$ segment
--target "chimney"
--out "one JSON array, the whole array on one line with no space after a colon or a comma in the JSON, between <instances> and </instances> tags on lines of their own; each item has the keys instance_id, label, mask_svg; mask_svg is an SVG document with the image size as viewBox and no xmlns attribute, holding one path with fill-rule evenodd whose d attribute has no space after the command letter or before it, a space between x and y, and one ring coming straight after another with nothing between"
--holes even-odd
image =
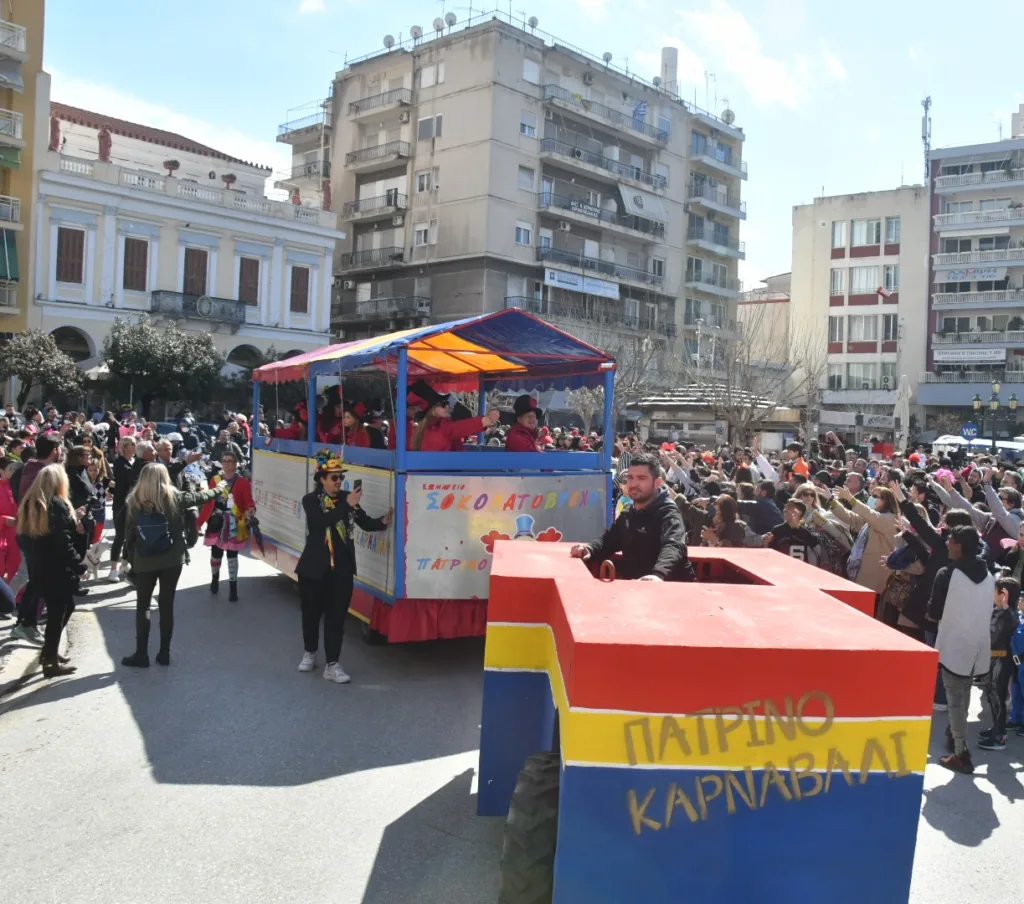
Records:
<instances>
[{"instance_id":1,"label":"chimney","mask_svg":"<svg viewBox=\"0 0 1024 904\"><path fill-rule=\"evenodd\" d=\"M678 50L674 47L663 47L661 53L661 68L662 88L672 96L678 96L679 92L678 73Z\"/></svg>"},{"instance_id":2,"label":"chimney","mask_svg":"<svg viewBox=\"0 0 1024 904\"><path fill-rule=\"evenodd\" d=\"M1020 104L1018 112L1011 113L1011 138L1017 138L1024 137L1024 104Z\"/></svg>"}]
</instances>

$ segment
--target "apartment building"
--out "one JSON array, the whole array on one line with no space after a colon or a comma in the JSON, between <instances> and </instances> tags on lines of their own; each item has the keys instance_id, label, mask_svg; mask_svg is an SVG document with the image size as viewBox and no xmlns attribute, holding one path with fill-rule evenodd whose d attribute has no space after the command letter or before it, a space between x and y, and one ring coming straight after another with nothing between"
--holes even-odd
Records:
<instances>
[{"instance_id":1,"label":"apartment building","mask_svg":"<svg viewBox=\"0 0 1024 904\"><path fill-rule=\"evenodd\" d=\"M298 185L300 199L324 190L316 181L329 164L330 192L351 236L336 260L335 333L347 339L514 307L528 310L594 344L622 355L625 349L660 349L643 364L652 374L662 372L685 350L695 356L697 321L721 330L735 323L738 261L745 256L738 229L746 214L739 190L748 173L742 155L744 136L727 110L721 118L684 103L678 96L675 49L663 51L661 75L648 82L547 35L490 13L455 28L438 19L434 39L415 37L349 63L336 77L323 110L281 127L279 139L294 145L293 177L311 167L311 177Z\"/></svg>"},{"instance_id":2,"label":"apartment building","mask_svg":"<svg viewBox=\"0 0 1024 904\"><path fill-rule=\"evenodd\" d=\"M235 366L252 366L273 346L281 355L310 351L329 342L331 281L335 244L344 238L334 214L313 207L266 199L263 192L269 168L246 162L184 136L53 102L48 141L39 154L34 270L35 292L28 325L51 333L61 348L86 368L97 362L113 320L146 313L157 323L174 321L184 329L212 333L218 350Z\"/></svg>"},{"instance_id":3,"label":"apartment building","mask_svg":"<svg viewBox=\"0 0 1024 904\"><path fill-rule=\"evenodd\" d=\"M846 423L844 418L828 421L830 411L892 416L901 375L908 375L917 402L917 379L925 359L927 307L928 192L924 186L905 186L891 190L818 198L813 203L794 207L791 296L789 329L794 356L821 372L822 426Z\"/></svg>"},{"instance_id":4,"label":"apartment building","mask_svg":"<svg viewBox=\"0 0 1024 904\"><path fill-rule=\"evenodd\" d=\"M1005 407L1007 393L1024 389L1024 354L1024 104L1014 116L1011 138L1002 141L933 150L930 155L931 220L929 277L930 307L927 333L927 366L921 374L920 400L927 406L930 421L945 413L963 421L972 420L972 401L979 394L987 408L995 381L1006 385L1002 401Z\"/></svg>"},{"instance_id":5,"label":"apartment building","mask_svg":"<svg viewBox=\"0 0 1024 904\"><path fill-rule=\"evenodd\" d=\"M7 0L0 9L0 184L0 336L24 330L33 287L29 265L33 230L35 172L40 144L45 147L49 78L42 70L45 12L45 0Z\"/></svg>"},{"instance_id":6,"label":"apartment building","mask_svg":"<svg viewBox=\"0 0 1024 904\"><path fill-rule=\"evenodd\" d=\"M791 272L770 276L761 281L763 285L743 291L737 306L738 327L744 337L751 345L752 351L751 360L771 365L786 366L792 363L790 333Z\"/></svg>"}]
</instances>

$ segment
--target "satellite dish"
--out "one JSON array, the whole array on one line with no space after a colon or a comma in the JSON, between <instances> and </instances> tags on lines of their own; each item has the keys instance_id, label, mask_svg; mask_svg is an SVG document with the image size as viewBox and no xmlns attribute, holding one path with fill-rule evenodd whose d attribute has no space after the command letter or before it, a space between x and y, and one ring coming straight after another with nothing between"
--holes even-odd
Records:
<instances>
[{"instance_id":1,"label":"satellite dish","mask_svg":"<svg viewBox=\"0 0 1024 904\"><path fill-rule=\"evenodd\" d=\"M606 65L607 66L613 58L611 52L603 52L602 58Z\"/></svg>"},{"instance_id":2,"label":"satellite dish","mask_svg":"<svg viewBox=\"0 0 1024 904\"><path fill-rule=\"evenodd\" d=\"M528 21L528 24L531 29L535 29L539 23L539 19L535 16L531 16Z\"/></svg>"},{"instance_id":3,"label":"satellite dish","mask_svg":"<svg viewBox=\"0 0 1024 904\"><path fill-rule=\"evenodd\" d=\"M385 48L390 49L394 45L395 41L394 37L390 34L386 34L383 39L383 44Z\"/></svg>"},{"instance_id":4,"label":"satellite dish","mask_svg":"<svg viewBox=\"0 0 1024 904\"><path fill-rule=\"evenodd\" d=\"M433 20L433 25L434 29L438 32L442 31L444 27L444 21L439 17Z\"/></svg>"},{"instance_id":5,"label":"satellite dish","mask_svg":"<svg viewBox=\"0 0 1024 904\"><path fill-rule=\"evenodd\" d=\"M725 124L730 125L734 123L736 118L734 113L731 109L727 108L722 112L721 117L720 117Z\"/></svg>"},{"instance_id":6,"label":"satellite dish","mask_svg":"<svg viewBox=\"0 0 1024 904\"><path fill-rule=\"evenodd\" d=\"M453 12L449 12L445 14L444 20L446 24L450 27L454 26L457 21L457 15Z\"/></svg>"},{"instance_id":7,"label":"satellite dish","mask_svg":"<svg viewBox=\"0 0 1024 904\"><path fill-rule=\"evenodd\" d=\"M418 40L422 35L422 28L417 25L411 26L410 33L414 40Z\"/></svg>"},{"instance_id":8,"label":"satellite dish","mask_svg":"<svg viewBox=\"0 0 1024 904\"><path fill-rule=\"evenodd\" d=\"M660 76L656 76L652 79L652 83L656 88L661 86L662 80Z\"/></svg>"},{"instance_id":9,"label":"satellite dish","mask_svg":"<svg viewBox=\"0 0 1024 904\"><path fill-rule=\"evenodd\" d=\"M209 171L208 176L209 179L214 180L218 177L215 171Z\"/></svg>"}]
</instances>

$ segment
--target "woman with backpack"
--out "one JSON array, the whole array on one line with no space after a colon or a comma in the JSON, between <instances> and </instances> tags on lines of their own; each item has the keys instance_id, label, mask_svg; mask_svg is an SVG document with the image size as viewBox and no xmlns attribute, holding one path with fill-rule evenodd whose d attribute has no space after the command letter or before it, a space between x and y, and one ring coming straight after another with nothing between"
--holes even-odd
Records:
<instances>
[{"instance_id":1,"label":"woman with backpack","mask_svg":"<svg viewBox=\"0 0 1024 904\"><path fill-rule=\"evenodd\" d=\"M137 648L135 653L122 659L124 666L145 668L149 666L148 643L150 628L150 606L154 591L159 581L158 605L160 620L160 648L155 660L162 665L170 665L169 648L173 630L173 605L176 588L187 554L186 528L187 510L198 507L216 498L223 491L214 489L191 493L181 492L174 487L166 467L159 463L148 463L142 468L138 481L125 503L125 557L130 563L137 594L136 619Z\"/></svg>"},{"instance_id":2,"label":"woman with backpack","mask_svg":"<svg viewBox=\"0 0 1024 904\"><path fill-rule=\"evenodd\" d=\"M211 577L210 592L214 595L218 594L221 565L226 551L228 560L229 590L229 602L237 602L238 552L249 548L248 518L255 510L250 481L236 472L239 464L237 455L232 451L225 451L221 459L222 473L210 479L210 487L227 487L225 491L201 510L198 523L207 527L204 543L211 551Z\"/></svg>"}]
</instances>

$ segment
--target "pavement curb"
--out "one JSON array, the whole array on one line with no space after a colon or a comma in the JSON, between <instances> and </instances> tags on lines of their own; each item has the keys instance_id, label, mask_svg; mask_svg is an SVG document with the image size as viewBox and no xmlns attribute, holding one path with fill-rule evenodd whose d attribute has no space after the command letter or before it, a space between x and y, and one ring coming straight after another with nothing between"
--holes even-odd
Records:
<instances>
[{"instance_id":1,"label":"pavement curb","mask_svg":"<svg viewBox=\"0 0 1024 904\"><path fill-rule=\"evenodd\" d=\"M19 641L10 639L9 633L0 646L0 702L4 702L9 696L25 687L32 678L41 673L39 658L40 654L39 648L24 646ZM68 631L62 633L59 649L60 655L67 655L69 646ZM30 692L43 685L41 683L30 688Z\"/></svg>"}]
</instances>

